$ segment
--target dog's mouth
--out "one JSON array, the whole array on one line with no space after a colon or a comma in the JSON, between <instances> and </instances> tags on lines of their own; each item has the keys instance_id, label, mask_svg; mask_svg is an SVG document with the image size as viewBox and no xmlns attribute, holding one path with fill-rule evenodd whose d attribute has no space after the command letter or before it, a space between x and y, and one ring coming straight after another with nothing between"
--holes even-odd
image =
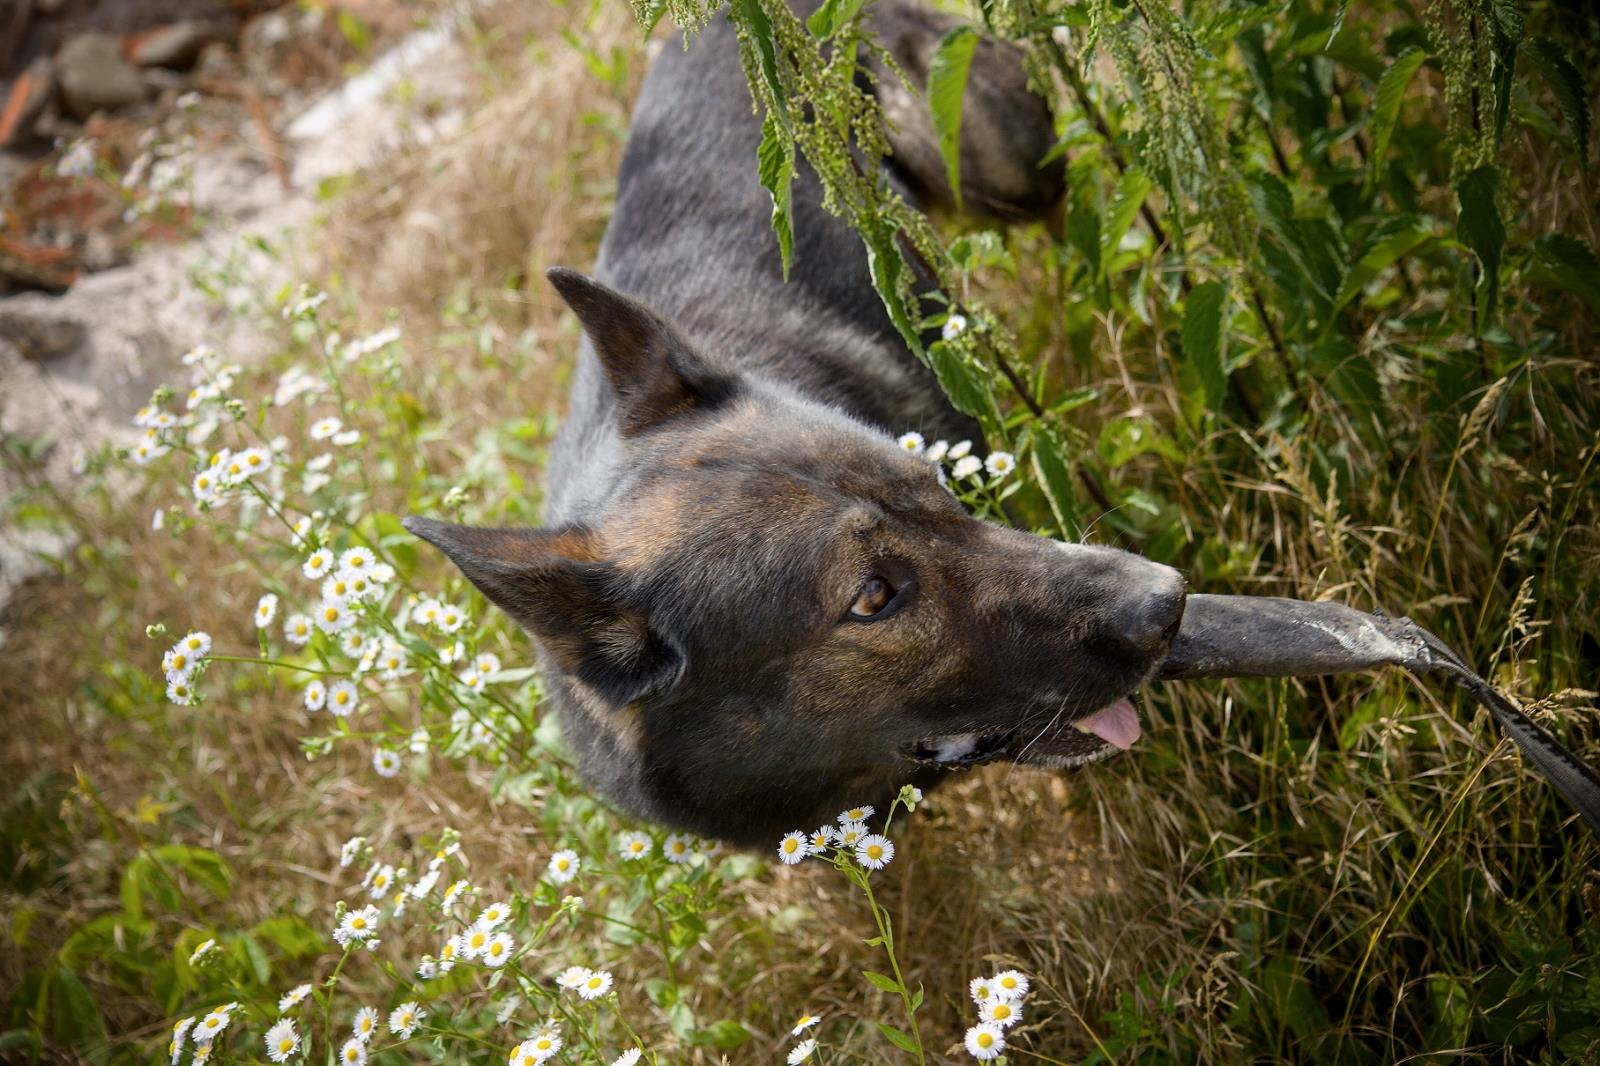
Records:
<instances>
[{"instance_id":1,"label":"dog's mouth","mask_svg":"<svg viewBox=\"0 0 1600 1066\"><path fill-rule=\"evenodd\" d=\"M1118 752L1130 748L1141 734L1138 711L1127 695L1088 715L1042 731L1021 729L982 731L934 735L911 746L906 753L913 761L955 769L966 768L994 761L1005 760L1056 769L1074 768L1103 760Z\"/></svg>"}]
</instances>

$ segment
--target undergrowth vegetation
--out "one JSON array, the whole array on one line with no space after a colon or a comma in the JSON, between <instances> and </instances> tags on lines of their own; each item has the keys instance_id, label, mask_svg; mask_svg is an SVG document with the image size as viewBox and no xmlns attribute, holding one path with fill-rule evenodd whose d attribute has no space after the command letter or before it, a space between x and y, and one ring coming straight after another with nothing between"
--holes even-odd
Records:
<instances>
[{"instance_id":1,"label":"undergrowth vegetation","mask_svg":"<svg viewBox=\"0 0 1600 1066\"><path fill-rule=\"evenodd\" d=\"M989 766L870 826L844 812L826 847L806 836L755 857L624 820L585 793L542 706L527 639L398 526L411 511L485 524L538 524L540 471L577 333L541 280L543 266L591 262L647 44L639 23L734 18L767 137L751 167L774 193L773 256L788 254L787 186L796 166L812 165L867 245L890 316L1007 461L951 468L964 501L996 522L1127 547L1182 568L1195 590L1332 598L1423 622L1578 752L1595 758L1600 592L1600 273L1590 117L1600 33L1578 6L1489 2L1256 5L1235 0L981 3L968 15L1020 46L1057 115L1070 192L1059 220L1002 231L916 214L859 162L886 142L856 75L869 6L829 0L804 20L772 0L624 6L612 1L535 11L499 5L462 24L483 99L475 122L333 192L314 286L273 285L229 260L196 270L233 332L272 339L270 358L237 366L224 335L189 356L120 446L85 456L81 482L61 487L37 477L40 455L71 442L3 439L7 467L23 483L8 520L63 528L77 547L12 605L0 697L10 708L0 860L5 873L4 1056L164 1061L175 1024L192 1018L174 1060L626 1062L631 1047L649 1061L957 1061L1002 1051L1010 1062L1392 1062L1427 1053L1503 1061L1591 1061L1600 1055L1600 893L1593 840L1468 700L1401 676L1171 685L1143 697L1150 728L1131 756L1070 776ZM954 145L971 36L952 32L933 67L935 125ZM261 241L256 254L293 262L290 247Z\"/></svg>"}]
</instances>

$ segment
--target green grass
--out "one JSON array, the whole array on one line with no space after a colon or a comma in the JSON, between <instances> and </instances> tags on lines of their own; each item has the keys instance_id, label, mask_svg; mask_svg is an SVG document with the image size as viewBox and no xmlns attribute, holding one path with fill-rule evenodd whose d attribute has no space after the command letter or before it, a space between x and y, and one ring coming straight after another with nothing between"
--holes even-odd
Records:
<instances>
[{"instance_id":1,"label":"green grass","mask_svg":"<svg viewBox=\"0 0 1600 1066\"><path fill-rule=\"evenodd\" d=\"M336 853L353 833L417 877L448 826L460 832L473 883L515 903L518 943L539 941L514 1025L494 1019L518 982L467 968L417 991L406 976L446 920L424 907L341 970L326 1034L317 1009L300 1029L337 1048L353 1007L422 998L446 1036L408 1044L398 1058L497 1061L537 1018L564 1007L543 982L569 962L614 970L617 1004L565 1025L616 1052L632 1028L666 1062L778 1059L795 1015L811 1009L830 1061L887 1062L902 1054L877 1023L916 1029L930 1061L960 1061L970 977L1015 965L1036 983L1009 1061L1587 1061L1600 1051L1600 897L1593 840L1481 712L1446 687L1395 676L1167 685L1147 695L1148 730L1135 755L1070 777L991 766L942 790L895 828L897 859L870 882L878 913L846 879L814 862L790 870L740 857L642 872L611 858L620 823L563 770L558 739L538 718L537 677L504 681L489 726L526 720L513 743L466 750L449 726L456 668L421 668L344 727L304 717L291 672L215 663L199 709L167 705L147 624L208 629L234 654L348 671L332 645L258 647L249 612L267 588L298 610L311 592L271 522L241 528L236 507L189 521L187 463L176 453L142 473L103 458L72 494L24 488L12 515L76 528L80 547L14 605L0 700L30 726L7 737L0 851L11 942L0 963L4 1046L48 1059L135 1060L159 1050L171 1020L234 999L246 1004L228 1053L253 1055L284 990L333 973L332 908L361 895ZM1028 528L1133 548L1183 568L1195 589L1332 599L1416 617L1591 762L1600 750L1593 691L1600 668L1600 363L1594 139L1586 134L1600 48L1590 23L1562 8L1354 6L1266 8L1211 2L1170 10L1140 2L992 6L995 29L1028 42L1056 102L1073 188L1059 237L1037 226L996 234L942 219L935 230L866 194L842 197L883 253L908 226L979 329L930 356L955 394L979 398L991 439L1024 460L1010 512ZM260 431L290 435L291 502L324 509L335 544L370 543L392 557L403 585L469 605L471 639L513 668L530 661L526 642L388 524L409 509L438 514L454 487L471 521L532 521L542 460L577 334L539 280L543 266L592 262L645 49L618 5L487 15L476 48L482 105L463 135L357 179L329 208L321 326L354 335L395 313L407 332L397 349L338 371L345 418L365 432L314 492L298 484L307 421L341 405L265 410ZM280 338L281 355L239 376L250 417L218 434L245 443L276 371L321 363L319 329L277 315L286 294L259 291L232 326ZM799 52L807 43L773 10L777 89L756 69L758 98L781 92L793 116L859 108ZM584 857L583 914L538 879L559 845ZM372 772L373 745L403 746L418 725L436 733L429 754L389 781ZM8 469L27 476L46 443L4 439ZM223 954L199 969L187 957L208 936ZM894 966L885 959L874 914L893 922ZM170 508L163 533L148 530L152 506ZM798 131L820 155L831 130ZM885 991L858 971L903 975Z\"/></svg>"}]
</instances>

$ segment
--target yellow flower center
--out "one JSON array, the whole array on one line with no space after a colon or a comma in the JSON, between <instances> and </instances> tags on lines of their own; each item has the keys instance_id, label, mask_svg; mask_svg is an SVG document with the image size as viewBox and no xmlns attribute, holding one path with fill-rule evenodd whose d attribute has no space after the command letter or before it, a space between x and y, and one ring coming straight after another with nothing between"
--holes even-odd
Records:
<instances>
[{"instance_id":1,"label":"yellow flower center","mask_svg":"<svg viewBox=\"0 0 1600 1066\"><path fill-rule=\"evenodd\" d=\"M791 839L784 841L784 849L786 853L792 853L798 849L798 841Z\"/></svg>"},{"instance_id":2,"label":"yellow flower center","mask_svg":"<svg viewBox=\"0 0 1600 1066\"><path fill-rule=\"evenodd\" d=\"M986 1033L980 1033L977 1038L978 1046L983 1049L987 1049L993 1046L994 1040L992 1034Z\"/></svg>"},{"instance_id":3,"label":"yellow flower center","mask_svg":"<svg viewBox=\"0 0 1600 1066\"><path fill-rule=\"evenodd\" d=\"M282 1038L279 1043L279 1047L280 1053L286 1054L291 1051L294 1045L292 1039L288 1038Z\"/></svg>"},{"instance_id":4,"label":"yellow flower center","mask_svg":"<svg viewBox=\"0 0 1600 1066\"><path fill-rule=\"evenodd\" d=\"M1005 1003L998 1003L993 1010L993 1016L998 1020L1003 1020L1011 1016L1011 1010Z\"/></svg>"},{"instance_id":5,"label":"yellow flower center","mask_svg":"<svg viewBox=\"0 0 1600 1066\"><path fill-rule=\"evenodd\" d=\"M327 621L332 622L337 620L339 616L339 612L337 608L330 606L324 610L324 616Z\"/></svg>"},{"instance_id":6,"label":"yellow flower center","mask_svg":"<svg viewBox=\"0 0 1600 1066\"><path fill-rule=\"evenodd\" d=\"M353 929L359 930L365 928L367 924L366 920L359 916L352 919L351 925Z\"/></svg>"}]
</instances>

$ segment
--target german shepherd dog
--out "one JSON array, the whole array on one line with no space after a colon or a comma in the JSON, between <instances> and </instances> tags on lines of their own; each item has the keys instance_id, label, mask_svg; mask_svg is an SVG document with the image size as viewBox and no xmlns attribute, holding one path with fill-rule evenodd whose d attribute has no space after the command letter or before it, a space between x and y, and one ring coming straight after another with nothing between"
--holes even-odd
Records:
<instances>
[{"instance_id":1,"label":"german shepherd dog","mask_svg":"<svg viewBox=\"0 0 1600 1066\"><path fill-rule=\"evenodd\" d=\"M616 201L593 279L560 268L547 275L585 328L568 416L552 448L544 529L474 528L411 517L406 527L443 550L482 592L536 637L545 684L584 776L606 798L636 815L744 846L773 845L784 832L825 823L846 806L887 803L906 782L929 788L959 768L1000 759L1058 768L1087 764L1131 745L1140 730L1130 695L1160 663L1183 615L1186 585L1177 571L1122 551L1055 541L972 519L940 482L935 466L895 443L909 429L954 441L979 435L899 338L872 286L860 238L824 210L817 176L803 164L794 191L793 271L785 281L754 162L761 129L751 110L732 27L716 19L690 47L669 41L649 72L625 150ZM1064 192L1061 164L1041 165L1055 139L1049 108L1028 89L1019 54L985 39L971 67L961 131L965 210L997 220L1047 217ZM895 71L878 69L865 79L895 127L884 179L921 206L944 209L952 201L928 112ZM950 19L886 0L871 11L872 29L903 71L919 84Z\"/></svg>"}]
</instances>

